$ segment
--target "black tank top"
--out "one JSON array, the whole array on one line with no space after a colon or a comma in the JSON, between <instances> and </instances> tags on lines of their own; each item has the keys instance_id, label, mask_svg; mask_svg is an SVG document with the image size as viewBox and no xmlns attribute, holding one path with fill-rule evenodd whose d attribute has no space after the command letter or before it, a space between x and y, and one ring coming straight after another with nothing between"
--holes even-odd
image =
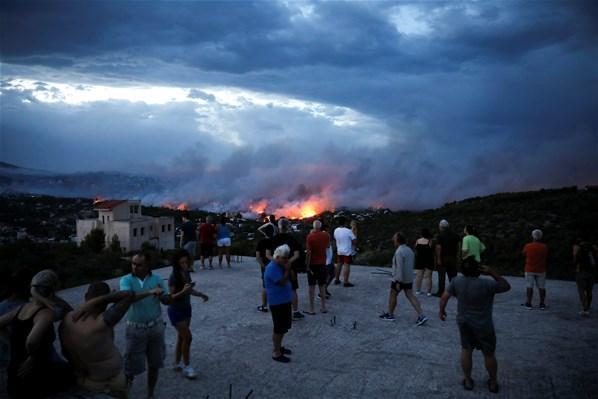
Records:
<instances>
[{"instance_id":1,"label":"black tank top","mask_svg":"<svg viewBox=\"0 0 598 399\"><path fill-rule=\"evenodd\" d=\"M30 396L35 396L36 390L35 385L43 381L42 374L51 361L53 345L55 338L55 333L53 328L43 337L42 342L36 354L37 361L32 373L24 379L17 377L18 371L23 362L27 359L28 355L26 348L26 341L34 326L34 319L38 312L46 308L40 307L27 319L21 321L18 317L25 304L19 308L17 313L10 322L10 362L7 370L8 382L7 390L18 397L25 397L23 390L28 390Z\"/></svg>"},{"instance_id":2,"label":"black tank top","mask_svg":"<svg viewBox=\"0 0 598 399\"><path fill-rule=\"evenodd\" d=\"M416 268L419 269L427 268L432 269L434 265L434 261L433 250L430 244L429 240L427 244L423 244L417 243L415 247L416 257Z\"/></svg>"}]
</instances>

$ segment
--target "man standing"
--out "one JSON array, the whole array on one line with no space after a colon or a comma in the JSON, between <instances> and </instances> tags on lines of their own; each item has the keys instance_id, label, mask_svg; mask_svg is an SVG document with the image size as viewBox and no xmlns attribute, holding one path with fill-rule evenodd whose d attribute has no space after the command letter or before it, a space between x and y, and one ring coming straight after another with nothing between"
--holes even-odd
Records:
<instances>
[{"instance_id":1,"label":"man standing","mask_svg":"<svg viewBox=\"0 0 598 399\"><path fill-rule=\"evenodd\" d=\"M521 252L525 257L525 268L524 268L526 284L526 301L524 305L526 309L531 310L532 306L533 288L535 284L538 289L540 300L539 309L545 310L545 300L546 292L545 288L546 268L548 250L547 245L541 242L543 234L541 230L535 228L531 234L533 242L526 244Z\"/></svg>"},{"instance_id":2,"label":"man standing","mask_svg":"<svg viewBox=\"0 0 598 399\"><path fill-rule=\"evenodd\" d=\"M261 312L268 312L267 303L267 299L264 276L265 269L270 260L267 257L267 251L272 251L272 242L271 238L273 238L267 234L272 234L272 231L268 231L264 232L265 237L259 240L256 249L256 254L255 252L256 260L260 268L262 282L261 301L261 305L257 307L257 310Z\"/></svg>"},{"instance_id":3,"label":"man standing","mask_svg":"<svg viewBox=\"0 0 598 399\"><path fill-rule=\"evenodd\" d=\"M445 274L448 274L449 282L457 275L457 259L459 252L459 237L450 229L449 222L443 219L439 224L439 233L436 238L435 243L435 248L436 262L438 277L438 291L432 295L439 297L441 296L445 289Z\"/></svg>"},{"instance_id":4,"label":"man standing","mask_svg":"<svg viewBox=\"0 0 598 399\"><path fill-rule=\"evenodd\" d=\"M209 261L209 269L213 270L213 253L214 245L216 237L216 231L213 220L213 218L211 215L206 218L206 222L202 224L199 229L199 240L201 256L200 255L201 267L203 269L205 269L205 258L208 257Z\"/></svg>"},{"instance_id":5,"label":"man standing","mask_svg":"<svg viewBox=\"0 0 598 399\"><path fill-rule=\"evenodd\" d=\"M349 282L350 272L350 266L352 258L351 255L353 254L356 244L356 238L351 229L347 228L347 220L342 216L337 219L340 226L334 230L334 237L336 242L338 267L336 271L335 280L334 284L340 284L340 278L341 270L343 273L344 287L352 287L355 285Z\"/></svg>"},{"instance_id":6,"label":"man standing","mask_svg":"<svg viewBox=\"0 0 598 399\"><path fill-rule=\"evenodd\" d=\"M69 312L63 320L59 329L60 340L63 353L73 367L80 386L95 392L105 393L120 398L128 398L126 379L123 368L123 358L113 342L114 333L113 328L121 319L135 300L140 300L151 295L161 295L160 287L137 294L131 291L119 291L111 293L108 284L100 282L90 284L85 297L85 303L76 311ZM106 309L109 303L115 303L112 307Z\"/></svg>"},{"instance_id":7,"label":"man standing","mask_svg":"<svg viewBox=\"0 0 598 399\"><path fill-rule=\"evenodd\" d=\"M382 314L378 317L386 321L395 321L394 313L397 303L397 297L402 289L406 296L418 315L416 323L419 327L429 320L423 313L419 302L412 292L415 256L412 250L406 244L406 239L402 233L398 232L393 237L393 243L397 248L392 261L392 279L390 289L388 305L388 312Z\"/></svg>"},{"instance_id":8,"label":"man standing","mask_svg":"<svg viewBox=\"0 0 598 399\"><path fill-rule=\"evenodd\" d=\"M283 347L282 342L284 336L292 326L292 318L291 314L292 310L291 302L292 298L292 291L290 282L291 270L291 266L289 260L290 249L287 245L283 245L276 248L273 254L273 258L266 268L264 277L268 300L273 322L273 332L272 336L273 348L272 359L279 362L288 363L291 359L284 355L290 355L292 351Z\"/></svg>"},{"instance_id":9,"label":"man standing","mask_svg":"<svg viewBox=\"0 0 598 399\"><path fill-rule=\"evenodd\" d=\"M181 233L180 242L180 248L185 250L190 254L192 262L194 260L196 255L197 235L197 227L195 223L189 220L187 215L184 215L182 218L183 223L180 228ZM190 271L194 271L192 264Z\"/></svg>"},{"instance_id":10,"label":"man standing","mask_svg":"<svg viewBox=\"0 0 598 399\"><path fill-rule=\"evenodd\" d=\"M309 290L309 301L310 309L307 313L311 315L315 314L314 298L316 282L318 284L321 302L321 313L327 313L326 304L326 285L327 281L326 260L326 251L330 244L330 238L328 233L321 231L322 225L321 221L315 220L313 223L313 229L308 236L306 240L306 261Z\"/></svg>"},{"instance_id":11,"label":"man standing","mask_svg":"<svg viewBox=\"0 0 598 399\"><path fill-rule=\"evenodd\" d=\"M145 298L131 305L126 316L126 335L125 372L130 386L134 377L145 371L146 360L148 368L148 398L152 398L158 378L159 370L164 364L165 352L164 329L165 324L162 318L162 313L160 303L168 304L171 302L167 286L162 278L152 273L146 263L144 254L139 253L132 256L132 272L120 279L120 289L124 291L143 292L159 288L158 295Z\"/></svg>"},{"instance_id":12,"label":"man standing","mask_svg":"<svg viewBox=\"0 0 598 399\"><path fill-rule=\"evenodd\" d=\"M446 306L451 296L457 297L458 303L457 323L459 328L462 349L461 356L461 363L464 375L463 384L465 390L472 390L474 383L471 377L472 365L472 354L474 349L480 349L484 356L485 366L489 375L489 379L487 383L490 392L497 393L499 389L497 381L497 362L495 356L496 338L492 316L494 294L505 292L510 289L509 283L497 273L485 265L480 267L474 257L469 257L462 265L462 275L452 280L447 291L443 295L440 301L439 318L446 321ZM480 272L491 276L495 280L483 279L479 278Z\"/></svg>"},{"instance_id":13,"label":"man standing","mask_svg":"<svg viewBox=\"0 0 598 399\"><path fill-rule=\"evenodd\" d=\"M283 245L287 245L289 248L291 256L288 261L290 265L291 269L289 278L292 286L292 296L293 320L299 320L305 317L299 310L298 305L298 299L297 290L299 286L297 277L296 262L300 257L300 252L301 248L298 242L290 233L290 224L287 218L280 218L278 222L278 228L279 232L272 240L272 244L271 248L277 248ZM267 250L266 255L269 260L273 259L271 250Z\"/></svg>"}]
</instances>

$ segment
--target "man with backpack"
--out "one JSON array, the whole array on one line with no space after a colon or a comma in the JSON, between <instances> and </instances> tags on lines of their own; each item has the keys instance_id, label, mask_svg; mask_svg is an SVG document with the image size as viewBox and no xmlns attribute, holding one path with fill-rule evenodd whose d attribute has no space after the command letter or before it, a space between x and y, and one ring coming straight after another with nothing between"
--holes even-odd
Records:
<instances>
[{"instance_id":1,"label":"man with backpack","mask_svg":"<svg viewBox=\"0 0 598 399\"><path fill-rule=\"evenodd\" d=\"M576 270L576 281L582 309L579 313L581 317L589 317L592 298L592 292L595 279L596 269L596 262L598 251L598 247L590 243L587 232L582 232L577 242L573 247L573 253L574 263Z\"/></svg>"}]
</instances>

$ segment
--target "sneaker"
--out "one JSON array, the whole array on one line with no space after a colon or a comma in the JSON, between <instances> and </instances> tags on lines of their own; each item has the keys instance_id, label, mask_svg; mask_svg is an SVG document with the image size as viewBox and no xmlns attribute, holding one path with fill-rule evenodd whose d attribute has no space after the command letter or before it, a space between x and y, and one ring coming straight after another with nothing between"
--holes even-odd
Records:
<instances>
[{"instance_id":1,"label":"sneaker","mask_svg":"<svg viewBox=\"0 0 598 399\"><path fill-rule=\"evenodd\" d=\"M416 291L416 295L422 295L422 292L420 291Z\"/></svg>"},{"instance_id":2,"label":"sneaker","mask_svg":"<svg viewBox=\"0 0 598 399\"><path fill-rule=\"evenodd\" d=\"M544 304L540 304L539 307L540 310L544 310L546 309L546 305Z\"/></svg>"},{"instance_id":3,"label":"sneaker","mask_svg":"<svg viewBox=\"0 0 598 399\"><path fill-rule=\"evenodd\" d=\"M326 299L329 299L331 295L329 293L325 293L327 294L325 295ZM318 298L316 299L321 300L321 296L318 292L317 297Z\"/></svg>"},{"instance_id":4,"label":"sneaker","mask_svg":"<svg viewBox=\"0 0 598 399\"><path fill-rule=\"evenodd\" d=\"M343 286L344 287L354 287L354 284L347 282L348 283L344 283Z\"/></svg>"},{"instance_id":5,"label":"sneaker","mask_svg":"<svg viewBox=\"0 0 598 399\"><path fill-rule=\"evenodd\" d=\"M431 297L432 295L432 293L428 292L426 295L427 297Z\"/></svg>"},{"instance_id":6,"label":"sneaker","mask_svg":"<svg viewBox=\"0 0 598 399\"><path fill-rule=\"evenodd\" d=\"M524 303L520 305L522 306L527 310L531 310L533 309L531 304L529 303Z\"/></svg>"},{"instance_id":7,"label":"sneaker","mask_svg":"<svg viewBox=\"0 0 598 399\"><path fill-rule=\"evenodd\" d=\"M379 314L379 318L386 321L395 321L395 316L386 312L380 315Z\"/></svg>"},{"instance_id":8,"label":"sneaker","mask_svg":"<svg viewBox=\"0 0 598 399\"><path fill-rule=\"evenodd\" d=\"M295 320L300 320L304 318L305 316L299 311L295 311L294 313L293 311L292 319Z\"/></svg>"},{"instance_id":9,"label":"sneaker","mask_svg":"<svg viewBox=\"0 0 598 399\"><path fill-rule=\"evenodd\" d=\"M428 320L428 318L424 315L423 314L417 317L416 324L417 326L421 326L427 322Z\"/></svg>"},{"instance_id":10,"label":"sneaker","mask_svg":"<svg viewBox=\"0 0 598 399\"><path fill-rule=\"evenodd\" d=\"M174 372L179 372L183 370L184 366L182 362L177 363L173 364L172 368Z\"/></svg>"},{"instance_id":11,"label":"sneaker","mask_svg":"<svg viewBox=\"0 0 598 399\"><path fill-rule=\"evenodd\" d=\"M190 366L186 366L183 370L183 374L186 378L191 379L193 379L197 377L197 374L195 370Z\"/></svg>"},{"instance_id":12,"label":"sneaker","mask_svg":"<svg viewBox=\"0 0 598 399\"><path fill-rule=\"evenodd\" d=\"M340 280L334 280L334 285L339 285L341 283Z\"/></svg>"},{"instance_id":13,"label":"sneaker","mask_svg":"<svg viewBox=\"0 0 598 399\"><path fill-rule=\"evenodd\" d=\"M261 305L257 307L257 310L260 312L264 312L264 313L268 312L268 308L265 306Z\"/></svg>"}]
</instances>

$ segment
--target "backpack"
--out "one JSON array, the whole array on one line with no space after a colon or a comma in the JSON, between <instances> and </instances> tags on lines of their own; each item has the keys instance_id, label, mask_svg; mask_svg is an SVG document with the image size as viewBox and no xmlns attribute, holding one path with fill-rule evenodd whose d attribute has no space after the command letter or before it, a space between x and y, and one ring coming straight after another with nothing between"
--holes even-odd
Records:
<instances>
[{"instance_id":1,"label":"backpack","mask_svg":"<svg viewBox=\"0 0 598 399\"><path fill-rule=\"evenodd\" d=\"M596 268L596 255L593 248L591 244L584 243L580 245L580 248L577 254L577 263L579 267L579 271L594 272Z\"/></svg>"}]
</instances>

